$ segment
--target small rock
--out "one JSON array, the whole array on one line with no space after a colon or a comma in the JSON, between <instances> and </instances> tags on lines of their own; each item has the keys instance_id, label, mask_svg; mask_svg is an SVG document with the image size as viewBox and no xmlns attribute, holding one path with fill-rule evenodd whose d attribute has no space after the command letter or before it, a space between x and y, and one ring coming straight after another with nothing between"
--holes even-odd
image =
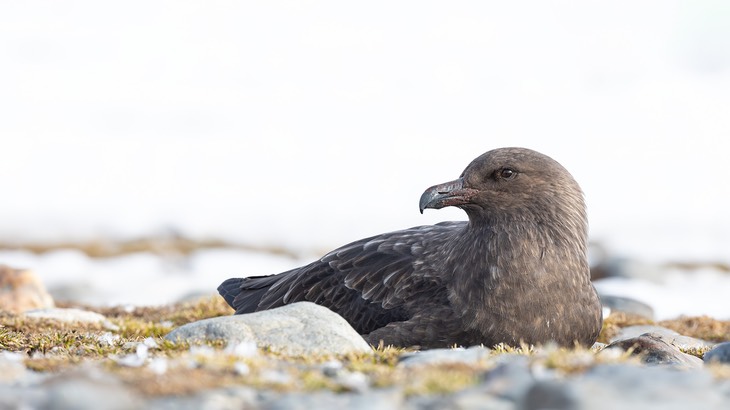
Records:
<instances>
[{"instance_id":1,"label":"small rock","mask_svg":"<svg viewBox=\"0 0 730 410\"><path fill-rule=\"evenodd\" d=\"M256 405L257 399L257 393L255 389L248 387L239 387L211 390L198 393L192 396L180 395L167 396L151 399L144 408L166 410L190 410L209 409L224 410L255 409L260 407Z\"/></svg>"},{"instance_id":2,"label":"small rock","mask_svg":"<svg viewBox=\"0 0 730 410\"><path fill-rule=\"evenodd\" d=\"M581 408L576 391L570 383L563 383L553 380L537 381L530 387L522 398L517 407L518 409L527 410L552 409L569 410Z\"/></svg>"},{"instance_id":3,"label":"small rock","mask_svg":"<svg viewBox=\"0 0 730 410\"><path fill-rule=\"evenodd\" d=\"M126 386L114 376L95 368L88 369L76 369L62 373L48 380L40 387L47 392L47 404L41 408L66 409L73 409L78 410L103 408L108 409L125 409L140 408L142 403L140 399L132 389Z\"/></svg>"},{"instance_id":4,"label":"small rock","mask_svg":"<svg viewBox=\"0 0 730 410\"><path fill-rule=\"evenodd\" d=\"M616 296L599 294L601 302L604 308L608 308L612 312L621 312L639 316L650 320L654 320L654 311L652 307L644 303L637 300L625 297Z\"/></svg>"},{"instance_id":5,"label":"small rock","mask_svg":"<svg viewBox=\"0 0 730 410\"><path fill-rule=\"evenodd\" d=\"M699 349L708 347L712 347L715 343L699 339L682 335L675 331L664 327L651 325L635 325L622 328L619 333L609 341L612 342L636 337L646 333L653 333L668 343L682 349Z\"/></svg>"},{"instance_id":6,"label":"small rock","mask_svg":"<svg viewBox=\"0 0 730 410\"><path fill-rule=\"evenodd\" d=\"M168 396L151 400L146 408L153 409L187 410L208 409L224 410L249 409L260 409L256 404L257 400L257 394L254 389L247 387L231 387L227 388L212 390L198 393L193 396Z\"/></svg>"},{"instance_id":7,"label":"small rock","mask_svg":"<svg viewBox=\"0 0 730 410\"><path fill-rule=\"evenodd\" d=\"M694 356L689 355L682 352L676 347L664 341L660 335L651 333L647 333L636 337L614 342L608 345L607 348L619 347L625 350L633 349L632 354L641 356L643 362L649 364L665 364L691 368L701 367L702 360Z\"/></svg>"},{"instance_id":8,"label":"small rock","mask_svg":"<svg viewBox=\"0 0 730 410\"><path fill-rule=\"evenodd\" d=\"M148 369L159 376L164 375L167 371L169 366L168 359L163 357L159 357L151 359L147 366Z\"/></svg>"},{"instance_id":9,"label":"small rock","mask_svg":"<svg viewBox=\"0 0 730 410\"><path fill-rule=\"evenodd\" d=\"M27 310L51 308L54 307L54 301L39 278L31 270L15 269L5 265L0 265L0 310L15 313L21 313Z\"/></svg>"},{"instance_id":10,"label":"small rock","mask_svg":"<svg viewBox=\"0 0 730 410\"><path fill-rule=\"evenodd\" d=\"M435 349L406 353L400 356L398 366L404 367L408 367L426 365L435 365L447 363L451 364L455 363L476 364L490 357L491 353L491 349L480 346L474 346L469 348Z\"/></svg>"},{"instance_id":11,"label":"small rock","mask_svg":"<svg viewBox=\"0 0 730 410\"><path fill-rule=\"evenodd\" d=\"M469 388L445 397L432 405L423 407L435 410L440 409L478 410L512 410L516 407L513 401L496 397L474 388Z\"/></svg>"},{"instance_id":12,"label":"small rock","mask_svg":"<svg viewBox=\"0 0 730 410\"><path fill-rule=\"evenodd\" d=\"M95 312L72 308L51 308L47 309L40 309L27 311L23 313L24 316L39 319L48 319L62 322L79 323L96 323L101 325L110 330L118 330L118 327L109 321L105 316Z\"/></svg>"},{"instance_id":13,"label":"small rock","mask_svg":"<svg viewBox=\"0 0 730 410\"><path fill-rule=\"evenodd\" d=\"M321 372L326 376L331 377L335 377L339 374L344 370L344 366L342 362L337 360L332 360L324 363L320 366Z\"/></svg>"},{"instance_id":14,"label":"small rock","mask_svg":"<svg viewBox=\"0 0 730 410\"><path fill-rule=\"evenodd\" d=\"M110 332L106 332L103 334L98 336L97 338L99 342L105 345L110 346L114 345L115 344L120 340L120 336L119 335L115 335Z\"/></svg>"},{"instance_id":15,"label":"small rock","mask_svg":"<svg viewBox=\"0 0 730 410\"><path fill-rule=\"evenodd\" d=\"M28 357L24 354L6 351L2 351L0 354L0 383L8 384L13 383L25 377L28 372L24 363L24 358Z\"/></svg>"},{"instance_id":16,"label":"small rock","mask_svg":"<svg viewBox=\"0 0 730 410\"><path fill-rule=\"evenodd\" d=\"M716 363L730 363L730 342L724 342L716 345L710 350L705 353L703 357L704 362L707 363L715 362Z\"/></svg>"},{"instance_id":17,"label":"small rock","mask_svg":"<svg viewBox=\"0 0 730 410\"><path fill-rule=\"evenodd\" d=\"M502 355L497 358L501 361L495 368L482 374L480 384L474 388L480 392L487 395L514 401L521 397L530 387L535 379L531 371L528 357L520 355Z\"/></svg>"},{"instance_id":18,"label":"small rock","mask_svg":"<svg viewBox=\"0 0 730 410\"><path fill-rule=\"evenodd\" d=\"M362 393L366 391L370 388L370 378L365 374L361 372L356 371L352 372L348 371L341 371L335 378L335 382L347 390Z\"/></svg>"},{"instance_id":19,"label":"small rock","mask_svg":"<svg viewBox=\"0 0 730 410\"><path fill-rule=\"evenodd\" d=\"M308 410L312 409L323 410L363 410L367 409L390 410L402 409L403 393L397 390L389 389L371 392L367 394L353 393L336 393L329 391L317 391L309 393L297 393L265 395L259 408L269 410Z\"/></svg>"},{"instance_id":20,"label":"small rock","mask_svg":"<svg viewBox=\"0 0 730 410\"><path fill-rule=\"evenodd\" d=\"M581 376L565 380L565 397L577 400L577 408L603 410L613 409L632 410L657 409L667 410L694 409L727 409L728 401L711 374L703 368L681 370L674 367L658 366L640 366L624 363L599 365L590 369Z\"/></svg>"},{"instance_id":21,"label":"small rock","mask_svg":"<svg viewBox=\"0 0 730 410\"><path fill-rule=\"evenodd\" d=\"M176 341L183 340L193 343L209 340L225 340L229 343L254 342L259 347L267 347L274 351L290 355L369 353L373 352L365 340L339 315L324 307L308 302L299 302L269 310L247 314L217 317L187 324L172 331L166 336L167 340Z\"/></svg>"}]
</instances>

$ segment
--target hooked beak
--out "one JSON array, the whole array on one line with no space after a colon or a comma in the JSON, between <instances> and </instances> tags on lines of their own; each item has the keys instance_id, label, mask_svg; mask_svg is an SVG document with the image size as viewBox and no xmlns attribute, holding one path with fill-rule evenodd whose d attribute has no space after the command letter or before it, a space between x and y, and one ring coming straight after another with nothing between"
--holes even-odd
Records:
<instances>
[{"instance_id":1,"label":"hooked beak","mask_svg":"<svg viewBox=\"0 0 730 410\"><path fill-rule=\"evenodd\" d=\"M459 179L430 187L422 195L419 202L419 207L421 214L426 208L439 209L450 206L457 206L470 203L479 190L468 188L464 188L463 179Z\"/></svg>"}]
</instances>

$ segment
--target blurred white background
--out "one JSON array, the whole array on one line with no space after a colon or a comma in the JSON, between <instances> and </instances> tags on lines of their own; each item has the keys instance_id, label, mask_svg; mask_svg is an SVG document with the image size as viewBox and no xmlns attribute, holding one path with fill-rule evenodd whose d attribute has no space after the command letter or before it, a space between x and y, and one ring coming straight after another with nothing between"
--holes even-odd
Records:
<instances>
[{"instance_id":1,"label":"blurred white background","mask_svg":"<svg viewBox=\"0 0 730 410\"><path fill-rule=\"evenodd\" d=\"M0 14L0 242L47 241L137 237L172 230L196 238L218 238L260 246L277 246L314 254L371 234L449 219L465 219L455 208L418 214L418 198L426 187L455 178L476 155L501 146L526 146L552 156L571 171L586 192L592 237L619 255L655 262L674 261L730 261L730 159L730 3L724 1L500 2L372 1L360 4L334 1L134 1L118 2L2 1Z\"/></svg>"}]
</instances>

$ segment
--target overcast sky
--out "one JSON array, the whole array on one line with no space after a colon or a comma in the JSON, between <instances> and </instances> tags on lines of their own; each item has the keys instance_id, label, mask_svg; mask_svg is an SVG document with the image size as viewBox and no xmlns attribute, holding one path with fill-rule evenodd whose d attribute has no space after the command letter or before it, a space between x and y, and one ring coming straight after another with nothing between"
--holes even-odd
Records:
<instances>
[{"instance_id":1,"label":"overcast sky","mask_svg":"<svg viewBox=\"0 0 730 410\"><path fill-rule=\"evenodd\" d=\"M455 178L476 155L500 146L527 146L554 157L571 171L586 192L593 235L620 247L637 246L637 236L662 245L668 254L725 255L730 239L730 159L730 2L641 2L448 2L148 1L104 2L0 1L0 239L144 235L170 228L195 236L216 236L258 243L327 248L382 231L464 217L457 209L418 213L417 200L426 187Z\"/></svg>"}]
</instances>

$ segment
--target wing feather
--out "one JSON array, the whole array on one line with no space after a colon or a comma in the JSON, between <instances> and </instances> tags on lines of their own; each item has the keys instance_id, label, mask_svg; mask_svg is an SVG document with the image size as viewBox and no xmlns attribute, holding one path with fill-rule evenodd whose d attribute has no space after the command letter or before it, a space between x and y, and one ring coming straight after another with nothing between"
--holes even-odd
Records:
<instances>
[{"instance_id":1,"label":"wing feather","mask_svg":"<svg viewBox=\"0 0 730 410\"><path fill-rule=\"evenodd\" d=\"M425 303L446 303L446 273L439 269L442 251L456 232L463 227L462 221L426 226L422 226L363 239L334 250L311 264L277 275L251 280L243 279L240 286L242 292L234 299L249 308L255 303L256 310L263 310L299 301L310 301L327 307L338 313L351 323L360 334L367 334L392 322L406 320ZM255 301L248 301L246 296L255 297ZM267 291L262 294L262 287L267 287Z\"/></svg>"}]
</instances>

